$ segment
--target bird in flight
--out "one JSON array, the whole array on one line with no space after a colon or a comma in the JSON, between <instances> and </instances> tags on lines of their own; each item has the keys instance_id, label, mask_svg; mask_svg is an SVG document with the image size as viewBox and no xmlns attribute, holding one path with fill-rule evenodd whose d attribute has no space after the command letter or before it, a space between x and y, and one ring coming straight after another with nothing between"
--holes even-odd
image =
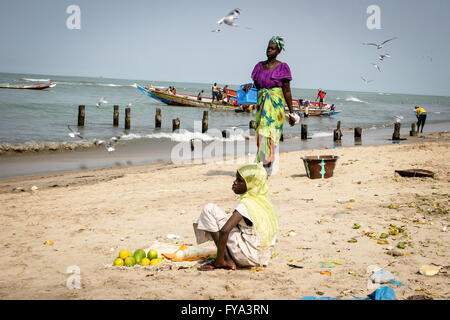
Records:
<instances>
[{"instance_id":1,"label":"bird in flight","mask_svg":"<svg viewBox=\"0 0 450 320\"><path fill-rule=\"evenodd\" d=\"M97 108L99 108L102 104L107 103L108 103L105 99L105 97L101 97L101 98L96 104Z\"/></svg>"},{"instance_id":2,"label":"bird in flight","mask_svg":"<svg viewBox=\"0 0 450 320\"><path fill-rule=\"evenodd\" d=\"M372 45L377 47L377 49L379 49L383 48L384 44L386 44L386 43L395 39L397 38L392 38L387 40L386 40L380 44L372 43L363 43L363 45Z\"/></svg>"},{"instance_id":3,"label":"bird in flight","mask_svg":"<svg viewBox=\"0 0 450 320\"><path fill-rule=\"evenodd\" d=\"M390 58L391 56L387 53L383 54L382 53L379 57L379 60L383 61L385 57L386 58Z\"/></svg>"},{"instance_id":4,"label":"bird in flight","mask_svg":"<svg viewBox=\"0 0 450 320\"><path fill-rule=\"evenodd\" d=\"M373 80L367 80L363 77L360 78L365 82L363 83L370 84L368 83L375 81Z\"/></svg>"},{"instance_id":5,"label":"bird in flight","mask_svg":"<svg viewBox=\"0 0 450 320\"><path fill-rule=\"evenodd\" d=\"M80 132L73 130L70 126L69 124L68 126L67 126L70 131L69 134L69 136L73 138L78 137L81 139L85 139L84 138L80 133Z\"/></svg>"},{"instance_id":6,"label":"bird in flight","mask_svg":"<svg viewBox=\"0 0 450 320\"><path fill-rule=\"evenodd\" d=\"M219 25L223 23L224 23L230 26L237 26L234 21L237 19L240 13L240 9L237 8L232 11L226 16L222 18L217 22Z\"/></svg>"},{"instance_id":7,"label":"bird in flight","mask_svg":"<svg viewBox=\"0 0 450 320\"><path fill-rule=\"evenodd\" d=\"M97 145L104 145L108 152L112 152L115 151L115 147L114 146L116 142L121 138L119 137L111 137L107 142L103 140L96 140L95 143Z\"/></svg>"},{"instance_id":8,"label":"bird in flight","mask_svg":"<svg viewBox=\"0 0 450 320\"><path fill-rule=\"evenodd\" d=\"M372 63L373 66L380 72L381 72L381 70L378 65L379 64Z\"/></svg>"}]
</instances>

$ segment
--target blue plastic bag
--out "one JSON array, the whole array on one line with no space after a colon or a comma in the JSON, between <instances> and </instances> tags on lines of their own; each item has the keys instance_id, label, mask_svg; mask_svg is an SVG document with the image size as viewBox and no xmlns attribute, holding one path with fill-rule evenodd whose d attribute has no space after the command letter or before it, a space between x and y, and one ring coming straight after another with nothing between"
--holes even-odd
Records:
<instances>
[{"instance_id":1,"label":"blue plastic bag","mask_svg":"<svg viewBox=\"0 0 450 320\"><path fill-rule=\"evenodd\" d=\"M237 103L240 105L248 105L257 104L258 95L258 91L254 85L253 83L252 86L248 92L245 92L242 88L248 84L244 84L239 87L241 88L236 91Z\"/></svg>"},{"instance_id":2,"label":"blue plastic bag","mask_svg":"<svg viewBox=\"0 0 450 320\"><path fill-rule=\"evenodd\" d=\"M391 287L387 286L381 286L374 291L365 298L362 298L356 297L351 300L396 300L395 292L394 291ZM318 298L313 296L306 296L300 299L301 300L337 300L336 298L328 297L322 297Z\"/></svg>"}]
</instances>

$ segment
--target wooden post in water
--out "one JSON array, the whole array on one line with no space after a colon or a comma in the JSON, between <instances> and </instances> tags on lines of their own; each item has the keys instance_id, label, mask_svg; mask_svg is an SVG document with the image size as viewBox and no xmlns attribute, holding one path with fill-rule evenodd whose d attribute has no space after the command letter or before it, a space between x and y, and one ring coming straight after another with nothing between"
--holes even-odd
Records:
<instances>
[{"instance_id":1,"label":"wooden post in water","mask_svg":"<svg viewBox=\"0 0 450 320\"><path fill-rule=\"evenodd\" d=\"M361 139L362 133L362 129L361 127L358 127L354 128L354 137L357 139Z\"/></svg>"},{"instance_id":2,"label":"wooden post in water","mask_svg":"<svg viewBox=\"0 0 450 320\"><path fill-rule=\"evenodd\" d=\"M255 120L251 120L249 123L249 129L257 129L255 128L256 124Z\"/></svg>"},{"instance_id":3,"label":"wooden post in water","mask_svg":"<svg viewBox=\"0 0 450 320\"><path fill-rule=\"evenodd\" d=\"M119 124L119 107L118 105L114 105L113 118L113 126L118 126Z\"/></svg>"},{"instance_id":4,"label":"wooden post in water","mask_svg":"<svg viewBox=\"0 0 450 320\"><path fill-rule=\"evenodd\" d=\"M180 126L180 122L179 118L175 118L177 119L173 119L172 123L173 125L173 131L178 130Z\"/></svg>"},{"instance_id":5,"label":"wooden post in water","mask_svg":"<svg viewBox=\"0 0 450 320\"><path fill-rule=\"evenodd\" d=\"M400 140L400 131L401 123L397 122L396 124L395 122L394 128L394 132L392 138L392 140Z\"/></svg>"},{"instance_id":6,"label":"wooden post in water","mask_svg":"<svg viewBox=\"0 0 450 320\"><path fill-rule=\"evenodd\" d=\"M335 129L333 133L333 137L334 141L340 141L343 135L342 133L341 126L341 121L338 121L337 124L337 129Z\"/></svg>"},{"instance_id":7,"label":"wooden post in water","mask_svg":"<svg viewBox=\"0 0 450 320\"><path fill-rule=\"evenodd\" d=\"M208 111L204 111L203 113L202 126L202 133L203 133L207 132L208 128Z\"/></svg>"},{"instance_id":8,"label":"wooden post in water","mask_svg":"<svg viewBox=\"0 0 450 320\"><path fill-rule=\"evenodd\" d=\"M131 110L129 107L125 109L125 129L128 130L130 129L131 116L130 114Z\"/></svg>"},{"instance_id":9,"label":"wooden post in water","mask_svg":"<svg viewBox=\"0 0 450 320\"><path fill-rule=\"evenodd\" d=\"M225 138L229 138L230 133L229 132L228 130L222 130L222 137Z\"/></svg>"},{"instance_id":10,"label":"wooden post in water","mask_svg":"<svg viewBox=\"0 0 450 320\"><path fill-rule=\"evenodd\" d=\"M301 138L302 140L306 140L307 138L307 126L306 124L302 124L301 127Z\"/></svg>"},{"instance_id":11,"label":"wooden post in water","mask_svg":"<svg viewBox=\"0 0 450 320\"><path fill-rule=\"evenodd\" d=\"M161 128L161 124L162 120L161 110L160 108L156 108L155 121L155 128Z\"/></svg>"},{"instance_id":12,"label":"wooden post in water","mask_svg":"<svg viewBox=\"0 0 450 320\"><path fill-rule=\"evenodd\" d=\"M84 126L85 120L85 105L79 105L78 116L78 126Z\"/></svg>"},{"instance_id":13,"label":"wooden post in water","mask_svg":"<svg viewBox=\"0 0 450 320\"><path fill-rule=\"evenodd\" d=\"M411 126L410 136L417 136L418 134L416 130L416 123L412 123Z\"/></svg>"}]
</instances>

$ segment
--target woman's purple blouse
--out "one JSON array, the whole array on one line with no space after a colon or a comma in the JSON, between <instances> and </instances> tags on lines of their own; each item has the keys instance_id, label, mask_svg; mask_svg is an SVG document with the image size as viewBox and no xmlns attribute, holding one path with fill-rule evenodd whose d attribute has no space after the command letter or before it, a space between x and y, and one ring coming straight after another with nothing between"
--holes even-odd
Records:
<instances>
[{"instance_id":1,"label":"woman's purple blouse","mask_svg":"<svg viewBox=\"0 0 450 320\"><path fill-rule=\"evenodd\" d=\"M272 70L263 70L263 60L255 66L253 71L251 77L254 82L257 89L265 88L270 89L276 87L281 87L283 79L291 81L292 79L291 72L289 66L285 63L281 63L276 67Z\"/></svg>"}]
</instances>

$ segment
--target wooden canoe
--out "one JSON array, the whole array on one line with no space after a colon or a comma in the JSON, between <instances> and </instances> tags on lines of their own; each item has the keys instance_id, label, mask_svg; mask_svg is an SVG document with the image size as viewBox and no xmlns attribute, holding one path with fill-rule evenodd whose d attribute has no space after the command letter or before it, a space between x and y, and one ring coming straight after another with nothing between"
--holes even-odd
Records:
<instances>
[{"instance_id":1,"label":"wooden canoe","mask_svg":"<svg viewBox=\"0 0 450 320\"><path fill-rule=\"evenodd\" d=\"M0 84L0 88L9 89L24 89L37 90L41 90L53 87L57 84L55 83L50 82L45 84L27 85L18 85L4 84Z\"/></svg>"},{"instance_id":2,"label":"wooden canoe","mask_svg":"<svg viewBox=\"0 0 450 320\"><path fill-rule=\"evenodd\" d=\"M204 98L198 101L196 96L185 94L172 94L160 89L151 87L136 85L138 84L133 84L136 88L151 98L155 99L168 105L179 106L193 107L208 108L224 108L233 110L236 109L236 106L228 104L218 103L212 103L210 98Z\"/></svg>"}]
</instances>

